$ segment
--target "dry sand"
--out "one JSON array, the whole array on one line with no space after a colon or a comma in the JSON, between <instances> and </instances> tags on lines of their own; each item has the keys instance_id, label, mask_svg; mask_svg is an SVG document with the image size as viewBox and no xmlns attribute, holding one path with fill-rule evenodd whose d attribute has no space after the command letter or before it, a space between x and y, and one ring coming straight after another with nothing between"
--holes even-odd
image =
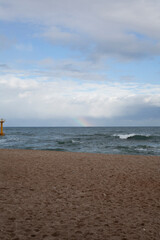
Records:
<instances>
[{"instance_id":1,"label":"dry sand","mask_svg":"<svg viewBox=\"0 0 160 240\"><path fill-rule=\"evenodd\" d=\"M71 153L27 150L0 150L0 240L27 240L31 239L44 240L56 239L77 240L91 239L98 240L131 240L135 239L156 240L160 240L160 157L146 156L128 156L97 154Z\"/></svg>"}]
</instances>

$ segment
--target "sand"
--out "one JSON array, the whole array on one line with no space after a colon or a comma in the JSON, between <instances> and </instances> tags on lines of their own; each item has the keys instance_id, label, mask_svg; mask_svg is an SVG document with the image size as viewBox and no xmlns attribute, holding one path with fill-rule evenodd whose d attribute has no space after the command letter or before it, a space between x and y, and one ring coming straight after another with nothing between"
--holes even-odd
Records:
<instances>
[{"instance_id":1,"label":"sand","mask_svg":"<svg viewBox=\"0 0 160 240\"><path fill-rule=\"evenodd\" d=\"M42 240L63 239L68 240L73 239L78 240L91 239L98 240L139 240L143 239L147 240L160 240L160 157L146 156L127 156L100 154L71 153L31 150L0 150L0 239L5 240L26 240L33 239Z\"/></svg>"}]
</instances>

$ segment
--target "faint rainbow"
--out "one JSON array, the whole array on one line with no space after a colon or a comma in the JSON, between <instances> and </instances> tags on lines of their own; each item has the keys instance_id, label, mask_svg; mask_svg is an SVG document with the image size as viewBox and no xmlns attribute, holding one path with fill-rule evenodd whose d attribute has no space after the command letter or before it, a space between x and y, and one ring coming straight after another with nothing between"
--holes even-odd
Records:
<instances>
[{"instance_id":1,"label":"faint rainbow","mask_svg":"<svg viewBox=\"0 0 160 240\"><path fill-rule=\"evenodd\" d=\"M74 120L79 126L88 127L93 125L87 120L83 117L77 117L79 118L75 118Z\"/></svg>"}]
</instances>

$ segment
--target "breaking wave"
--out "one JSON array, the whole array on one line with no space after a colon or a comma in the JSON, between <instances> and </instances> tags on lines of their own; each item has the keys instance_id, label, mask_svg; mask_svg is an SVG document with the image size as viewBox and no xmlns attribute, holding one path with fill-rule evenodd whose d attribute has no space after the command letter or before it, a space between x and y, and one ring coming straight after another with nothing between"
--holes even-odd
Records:
<instances>
[{"instance_id":1,"label":"breaking wave","mask_svg":"<svg viewBox=\"0 0 160 240\"><path fill-rule=\"evenodd\" d=\"M11 127L13 128L5 128L5 136L0 137L0 148L13 149L37 149L53 151L83 152L101 153L114 154L121 154L156 155L160 156L160 127L109 127L77 128L79 127L57 128L37 128L17 128Z\"/></svg>"},{"instance_id":2,"label":"breaking wave","mask_svg":"<svg viewBox=\"0 0 160 240\"><path fill-rule=\"evenodd\" d=\"M121 138L119 139L130 140L147 140L153 138L154 136L149 135L145 134L147 135L140 134L136 134L132 133L133 134L114 134L113 136Z\"/></svg>"}]
</instances>

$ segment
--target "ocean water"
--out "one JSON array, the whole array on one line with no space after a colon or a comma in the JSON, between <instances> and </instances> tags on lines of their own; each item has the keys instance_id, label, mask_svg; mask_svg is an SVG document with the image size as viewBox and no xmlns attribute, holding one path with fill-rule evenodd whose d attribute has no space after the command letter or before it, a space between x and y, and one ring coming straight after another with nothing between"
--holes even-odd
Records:
<instances>
[{"instance_id":1,"label":"ocean water","mask_svg":"<svg viewBox=\"0 0 160 240\"><path fill-rule=\"evenodd\" d=\"M47 150L60 151L79 152L102 153L116 154L147 155L160 155L160 127L4 127L5 136L0 136L0 148L17 149L32 149Z\"/></svg>"}]
</instances>

